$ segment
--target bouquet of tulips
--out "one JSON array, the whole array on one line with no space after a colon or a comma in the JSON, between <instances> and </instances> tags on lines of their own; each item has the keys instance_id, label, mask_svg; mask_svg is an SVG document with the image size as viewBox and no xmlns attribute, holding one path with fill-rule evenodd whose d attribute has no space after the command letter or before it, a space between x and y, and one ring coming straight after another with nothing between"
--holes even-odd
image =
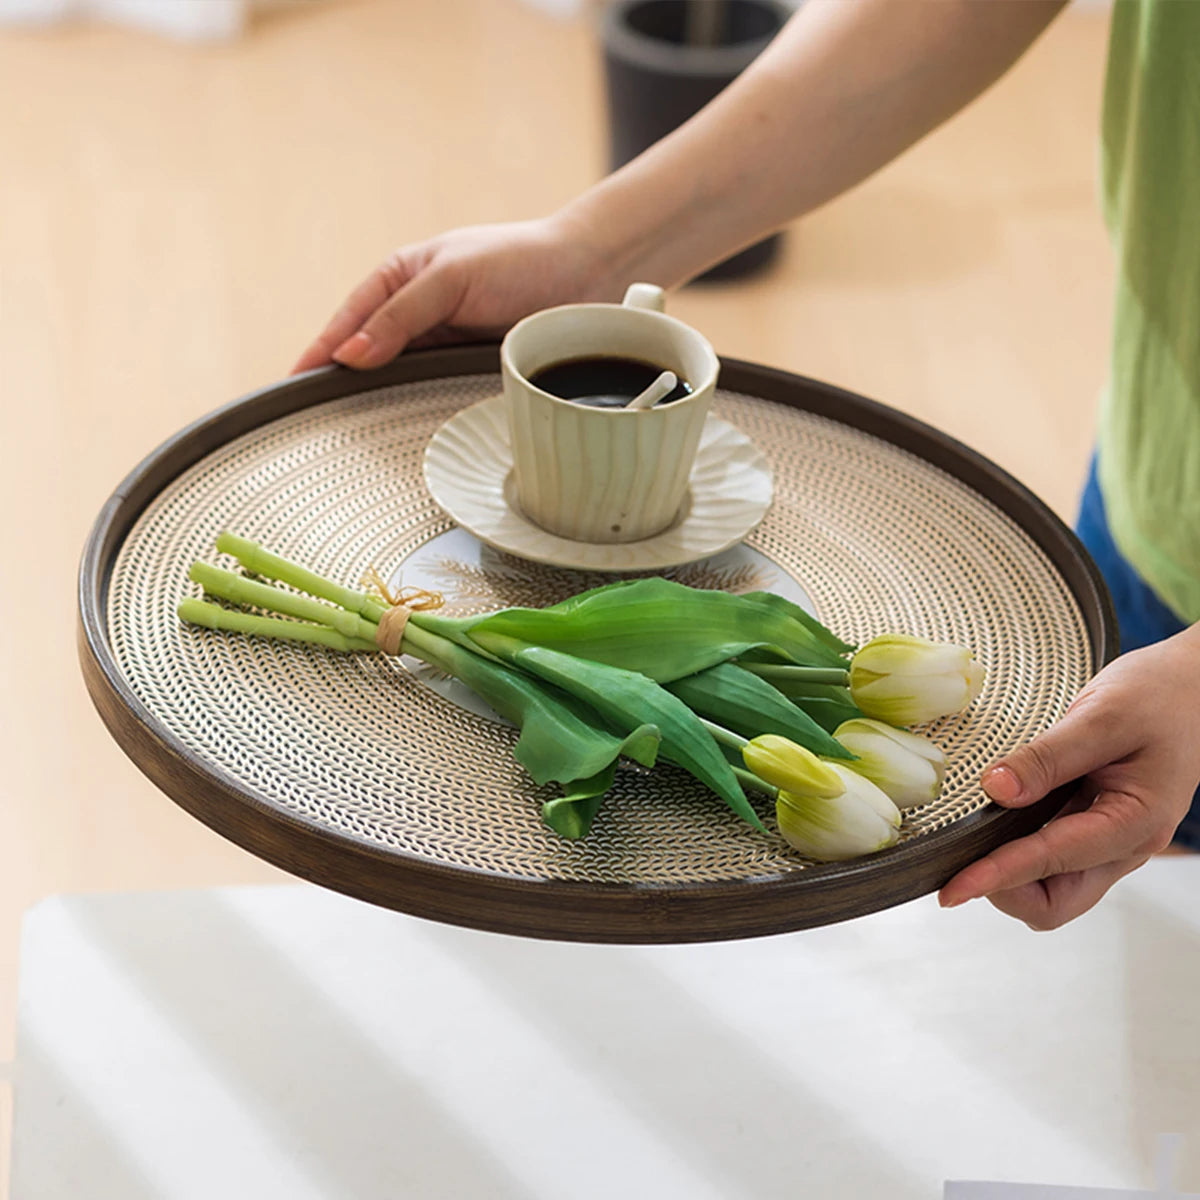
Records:
<instances>
[{"instance_id":1,"label":"bouquet of tulips","mask_svg":"<svg viewBox=\"0 0 1200 1200\"><path fill-rule=\"evenodd\" d=\"M883 850L897 839L903 809L931 802L940 793L945 757L932 741L905 728L962 710L977 697L984 671L967 648L887 633L855 650L786 598L763 591L738 596L651 577L612 583L543 609L512 608L464 618L439 613L440 598L419 590L393 598L343 586L226 532L216 546L239 561L241 573L197 561L189 577L216 601L188 598L177 606L180 619L210 629L305 641L341 651L409 654L458 679L521 730L513 754L538 785L558 783L563 793L542 806L544 822L568 839L586 836L624 756L650 768L660 759L679 765L705 784L752 827L765 828L746 793L773 798L779 833L798 852L825 862Z\"/></svg>"}]
</instances>

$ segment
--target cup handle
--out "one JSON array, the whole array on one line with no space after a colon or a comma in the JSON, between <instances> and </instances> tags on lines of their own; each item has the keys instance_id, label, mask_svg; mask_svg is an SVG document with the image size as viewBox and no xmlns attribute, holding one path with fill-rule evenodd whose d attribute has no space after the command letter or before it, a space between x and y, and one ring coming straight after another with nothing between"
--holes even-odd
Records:
<instances>
[{"instance_id":1,"label":"cup handle","mask_svg":"<svg viewBox=\"0 0 1200 1200\"><path fill-rule=\"evenodd\" d=\"M665 307L664 290L656 285L645 283L634 283L629 286L622 301L623 305L655 311L663 313Z\"/></svg>"}]
</instances>

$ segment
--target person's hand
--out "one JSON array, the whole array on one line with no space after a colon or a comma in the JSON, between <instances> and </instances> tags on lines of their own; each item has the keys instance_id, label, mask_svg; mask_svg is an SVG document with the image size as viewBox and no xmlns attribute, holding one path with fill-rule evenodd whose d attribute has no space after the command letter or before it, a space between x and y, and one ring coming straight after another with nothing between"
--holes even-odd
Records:
<instances>
[{"instance_id":1,"label":"person's hand","mask_svg":"<svg viewBox=\"0 0 1200 1200\"><path fill-rule=\"evenodd\" d=\"M467 227L397 250L356 289L293 367L293 374L336 362L355 368L378 367L408 347L499 338L517 320L539 309L566 302L621 299L621 286L584 228L556 217L532 221Z\"/></svg>"},{"instance_id":2,"label":"person's hand","mask_svg":"<svg viewBox=\"0 0 1200 1200\"><path fill-rule=\"evenodd\" d=\"M959 872L942 889L939 899L944 908L980 897L1037 930L1057 928L1092 907L1116 881L1167 847L1200 782L1200 737L1196 736L1200 707L1200 628L1200 624L1163 642L1118 658L1091 680L1058 723L984 772L983 788L996 803L1015 808L1032 804L1056 787L1078 780L1080 788L1063 813L1034 834L1005 844Z\"/></svg>"}]
</instances>

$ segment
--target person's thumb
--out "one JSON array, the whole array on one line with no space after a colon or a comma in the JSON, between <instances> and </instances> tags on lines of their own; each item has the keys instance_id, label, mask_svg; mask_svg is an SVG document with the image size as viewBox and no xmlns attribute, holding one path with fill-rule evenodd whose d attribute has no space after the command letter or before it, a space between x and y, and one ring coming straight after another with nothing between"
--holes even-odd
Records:
<instances>
[{"instance_id":1,"label":"person's thumb","mask_svg":"<svg viewBox=\"0 0 1200 1200\"><path fill-rule=\"evenodd\" d=\"M981 784L989 798L1006 807L1024 807L1041 799L1054 789L1078 779L1122 756L1123 748L1114 744L1114 730L1109 722L1102 720L1092 706L1082 706L1073 709L1048 730L991 765L982 775Z\"/></svg>"}]
</instances>

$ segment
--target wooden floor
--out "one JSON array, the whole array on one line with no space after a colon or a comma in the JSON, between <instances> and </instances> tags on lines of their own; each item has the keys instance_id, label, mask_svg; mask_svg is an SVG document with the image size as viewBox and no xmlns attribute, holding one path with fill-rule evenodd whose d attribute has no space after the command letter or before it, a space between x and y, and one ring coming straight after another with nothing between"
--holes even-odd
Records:
<instances>
[{"instance_id":1,"label":"wooden floor","mask_svg":"<svg viewBox=\"0 0 1200 1200\"><path fill-rule=\"evenodd\" d=\"M601 75L589 23L551 19L517 0L338 0L263 20L238 44L194 48L114 29L0 30L0 111L19 118L0 122L0 585L4 617L0 655L0 1062L11 1056L20 915L49 893L219 884L283 878L179 812L119 753L93 712L76 668L74 580L80 547L107 494L142 456L192 418L281 376L349 287L394 245L456 224L531 215L560 203L599 175L605 162ZM1094 402L1103 381L1111 265L1096 206L1096 135L1106 27L1104 12L1087 8L1067 13L1014 71L969 111L856 192L790 230L776 271L756 282L684 290L669 308L707 333L720 352L833 381L917 414L994 458L1070 519L1089 452Z\"/></svg>"}]
</instances>

